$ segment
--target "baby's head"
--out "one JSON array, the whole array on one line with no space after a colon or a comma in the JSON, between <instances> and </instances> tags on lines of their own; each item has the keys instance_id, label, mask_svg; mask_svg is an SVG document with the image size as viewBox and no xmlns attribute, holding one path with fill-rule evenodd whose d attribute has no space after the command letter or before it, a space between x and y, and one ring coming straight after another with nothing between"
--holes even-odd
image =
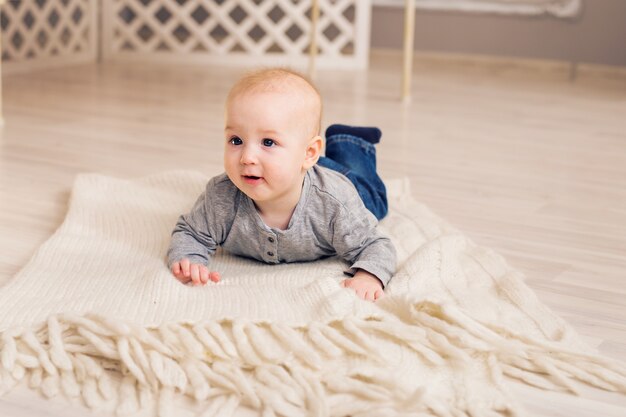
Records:
<instances>
[{"instance_id":1,"label":"baby's head","mask_svg":"<svg viewBox=\"0 0 626 417\"><path fill-rule=\"evenodd\" d=\"M224 159L226 172L233 183L256 202L267 201L274 201L297 191L298 195L306 170L316 163L322 149L322 140L319 135L321 116L321 98L316 88L305 77L291 70L275 68L262 70L245 75L232 88L227 98L225 120L225 155Z\"/></svg>"},{"instance_id":2,"label":"baby's head","mask_svg":"<svg viewBox=\"0 0 626 417\"><path fill-rule=\"evenodd\" d=\"M322 105L320 94L312 83L302 75L289 69L279 68L271 68L251 72L239 79L229 92L226 105L227 117L229 112L240 110L240 106L245 106L251 96L262 95L268 100L280 95L280 103L275 103L285 105L287 101L291 100L290 105L285 108L280 108L276 110L288 111L293 115L299 116L297 123L302 130L302 135L308 139L318 135L320 130ZM288 126L274 126L274 128L280 128Z\"/></svg>"}]
</instances>

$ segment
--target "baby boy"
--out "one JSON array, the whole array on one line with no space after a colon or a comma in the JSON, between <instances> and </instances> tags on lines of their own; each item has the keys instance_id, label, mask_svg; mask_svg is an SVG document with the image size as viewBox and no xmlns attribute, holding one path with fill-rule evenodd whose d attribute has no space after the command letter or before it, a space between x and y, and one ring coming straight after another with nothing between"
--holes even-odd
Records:
<instances>
[{"instance_id":1,"label":"baby boy","mask_svg":"<svg viewBox=\"0 0 626 417\"><path fill-rule=\"evenodd\" d=\"M232 254L253 258L269 264L317 260L324 257L338 255L351 265L341 286L353 289L360 298L375 301L384 295L383 289L395 271L396 257L392 242L377 231L377 220L385 216L387 209L385 187L376 173L374 144L381 138L379 129L333 125L326 130L326 156L321 156L324 141L319 134L321 118L321 98L316 88L300 74L286 69L266 69L246 75L233 86L227 98L225 121L224 173L211 179L190 212L180 216L173 232L167 256L168 267L180 282L200 285L221 280L218 272L209 270L210 259L219 245Z\"/></svg>"}]
</instances>

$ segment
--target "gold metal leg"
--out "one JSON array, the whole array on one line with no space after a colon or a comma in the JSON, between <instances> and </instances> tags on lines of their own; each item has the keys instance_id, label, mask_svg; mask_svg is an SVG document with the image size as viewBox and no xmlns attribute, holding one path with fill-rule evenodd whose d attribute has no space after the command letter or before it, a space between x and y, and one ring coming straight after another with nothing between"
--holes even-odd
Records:
<instances>
[{"instance_id":1,"label":"gold metal leg","mask_svg":"<svg viewBox=\"0 0 626 417\"><path fill-rule=\"evenodd\" d=\"M414 32L415 10L415 0L405 0L404 32L403 70L402 87L401 97L403 102L407 103L411 101L411 85L412 69L414 50Z\"/></svg>"},{"instance_id":2,"label":"gold metal leg","mask_svg":"<svg viewBox=\"0 0 626 417\"><path fill-rule=\"evenodd\" d=\"M0 126L4 125L4 121L2 107L2 53L2 33L0 29ZM4 0L0 0L0 15L2 12L2 7L4 3Z\"/></svg>"},{"instance_id":3,"label":"gold metal leg","mask_svg":"<svg viewBox=\"0 0 626 417\"><path fill-rule=\"evenodd\" d=\"M317 35L319 18L320 12L318 0L312 0L311 19L311 36L309 52L309 63L308 74L311 79L315 79L316 60L318 52L317 43Z\"/></svg>"}]
</instances>

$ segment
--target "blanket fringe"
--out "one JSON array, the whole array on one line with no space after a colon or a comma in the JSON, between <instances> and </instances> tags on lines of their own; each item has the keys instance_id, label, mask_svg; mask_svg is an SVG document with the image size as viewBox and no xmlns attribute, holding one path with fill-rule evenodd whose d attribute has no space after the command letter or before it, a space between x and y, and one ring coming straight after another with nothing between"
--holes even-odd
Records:
<instances>
[{"instance_id":1,"label":"blanket fringe","mask_svg":"<svg viewBox=\"0 0 626 417\"><path fill-rule=\"evenodd\" d=\"M578 393L575 380L606 390L626 393L626 366L588 353L575 352L555 342L549 342L514 333L490 323L480 323L454 306L425 301L413 302L405 300L408 313L403 321L394 317L361 319L351 317L329 323L314 322L297 328L278 323L257 323L240 319L192 324L167 324L151 329L97 316L56 315L36 327L7 329L0 336L0 395L23 381L49 398L62 394L70 398L82 398L84 404L95 410L114 403L117 415L126 416L155 405L159 416L181 415L173 405L174 396L184 395L209 406L198 414L202 416L229 416L241 405L258 410L264 416L456 416L518 416L519 408L507 392L504 375L541 388ZM385 367L385 357L376 342L382 340L401 345L417 354L425 366L434 368L451 365L463 366L481 357L493 383L504 396L499 403L478 407L467 392L460 392L458 402L436 398L421 387L408 392ZM368 366L328 369L328 364L340 364L342 357L367 359Z\"/></svg>"},{"instance_id":2,"label":"blanket fringe","mask_svg":"<svg viewBox=\"0 0 626 417\"><path fill-rule=\"evenodd\" d=\"M529 384L545 389L566 391L575 394L579 393L574 380L605 390L626 394L626 370L623 363L589 353L573 351L563 344L541 340L516 333L493 324L482 323L465 314L461 309L452 305L423 301L413 304L412 317L414 323L437 330L451 343L461 349L471 347L471 351L494 355L497 360L488 361L492 366L496 363L501 364L504 373Z\"/></svg>"}]
</instances>

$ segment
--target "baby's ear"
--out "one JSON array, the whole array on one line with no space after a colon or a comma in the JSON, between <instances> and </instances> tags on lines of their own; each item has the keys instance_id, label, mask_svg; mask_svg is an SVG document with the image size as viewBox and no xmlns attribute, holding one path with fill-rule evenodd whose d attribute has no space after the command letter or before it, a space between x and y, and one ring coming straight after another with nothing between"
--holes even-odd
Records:
<instances>
[{"instance_id":1,"label":"baby's ear","mask_svg":"<svg viewBox=\"0 0 626 417\"><path fill-rule=\"evenodd\" d=\"M305 170L310 168L316 164L321 154L322 149L323 145L323 141L322 137L318 135L311 139L308 144L305 153L305 159L303 165L303 167Z\"/></svg>"}]
</instances>

